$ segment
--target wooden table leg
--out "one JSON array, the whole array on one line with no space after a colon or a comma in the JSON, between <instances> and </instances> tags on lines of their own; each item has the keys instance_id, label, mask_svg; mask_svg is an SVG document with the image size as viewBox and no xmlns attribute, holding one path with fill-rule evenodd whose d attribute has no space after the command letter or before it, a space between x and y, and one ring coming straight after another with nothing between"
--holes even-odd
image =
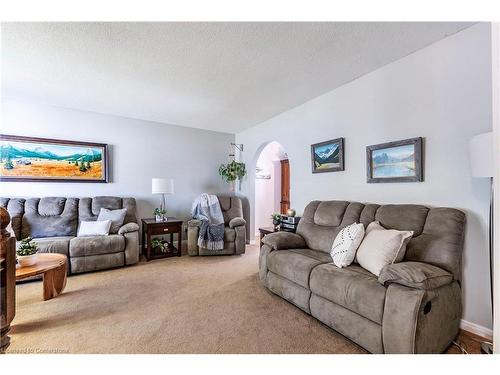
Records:
<instances>
[{"instance_id":1,"label":"wooden table leg","mask_svg":"<svg viewBox=\"0 0 500 375\"><path fill-rule=\"evenodd\" d=\"M146 257L147 261L150 261L151 259L151 235L148 230L147 236L146 234L147 240L146 245L147 243L146 253Z\"/></svg>"},{"instance_id":2,"label":"wooden table leg","mask_svg":"<svg viewBox=\"0 0 500 375\"><path fill-rule=\"evenodd\" d=\"M177 256L181 257L182 247L182 223L178 231L178 252Z\"/></svg>"},{"instance_id":3,"label":"wooden table leg","mask_svg":"<svg viewBox=\"0 0 500 375\"><path fill-rule=\"evenodd\" d=\"M142 254L145 258L146 254L146 227L144 223L143 222L142 229Z\"/></svg>"},{"instance_id":4,"label":"wooden table leg","mask_svg":"<svg viewBox=\"0 0 500 375\"><path fill-rule=\"evenodd\" d=\"M46 271L43 275L43 299L48 300L57 296L62 293L66 285L67 279L67 261L63 265L57 268Z\"/></svg>"}]
</instances>

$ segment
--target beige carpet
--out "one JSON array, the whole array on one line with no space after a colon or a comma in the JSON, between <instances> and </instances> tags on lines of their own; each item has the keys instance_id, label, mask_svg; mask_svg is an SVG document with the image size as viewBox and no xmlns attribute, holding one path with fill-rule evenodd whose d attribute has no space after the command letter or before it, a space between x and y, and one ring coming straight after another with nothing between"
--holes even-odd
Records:
<instances>
[{"instance_id":1,"label":"beige carpet","mask_svg":"<svg viewBox=\"0 0 500 375\"><path fill-rule=\"evenodd\" d=\"M98 353L363 353L362 349L287 302L272 294L260 285L258 278L258 248L250 245L243 256L198 257L183 257L158 260L129 267L68 277L67 289L59 296L49 301L42 301L41 281L17 285L17 310L11 333L10 353L37 352Z\"/></svg>"},{"instance_id":2,"label":"beige carpet","mask_svg":"<svg viewBox=\"0 0 500 375\"><path fill-rule=\"evenodd\" d=\"M365 353L363 349L261 286L258 277L258 247L249 245L243 256L191 257L186 256L140 263L135 266L69 277L66 289L60 296L48 301L42 301L42 286L40 281L17 285L17 311L11 331L11 345L7 353ZM479 352L477 341L469 340L471 352ZM458 349L451 347L448 353L459 353Z\"/></svg>"}]
</instances>

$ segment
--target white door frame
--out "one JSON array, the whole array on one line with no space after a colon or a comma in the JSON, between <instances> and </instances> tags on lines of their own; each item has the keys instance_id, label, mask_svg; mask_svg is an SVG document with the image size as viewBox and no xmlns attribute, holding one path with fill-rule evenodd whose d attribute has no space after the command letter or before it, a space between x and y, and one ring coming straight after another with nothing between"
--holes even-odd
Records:
<instances>
[{"instance_id":1,"label":"white door frame","mask_svg":"<svg viewBox=\"0 0 500 375\"><path fill-rule=\"evenodd\" d=\"M492 79L492 110L494 149L495 165L494 180L494 194L495 198L494 207L494 282L494 305L493 328L493 333L494 353L500 354L500 23L491 23Z\"/></svg>"}]
</instances>

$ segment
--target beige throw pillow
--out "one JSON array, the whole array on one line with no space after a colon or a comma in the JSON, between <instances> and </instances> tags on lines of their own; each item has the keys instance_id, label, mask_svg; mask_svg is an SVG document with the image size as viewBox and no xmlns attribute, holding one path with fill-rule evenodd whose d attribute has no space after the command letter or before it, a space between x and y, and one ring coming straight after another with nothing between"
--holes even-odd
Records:
<instances>
[{"instance_id":1,"label":"beige throw pillow","mask_svg":"<svg viewBox=\"0 0 500 375\"><path fill-rule=\"evenodd\" d=\"M394 263L401 262L404 258L406 251L406 246L413 234L413 231L400 231L392 229L384 229L377 220L368 225L365 236L358 249L356 256L356 261L364 268L378 277L383 268L388 265Z\"/></svg>"}]
</instances>

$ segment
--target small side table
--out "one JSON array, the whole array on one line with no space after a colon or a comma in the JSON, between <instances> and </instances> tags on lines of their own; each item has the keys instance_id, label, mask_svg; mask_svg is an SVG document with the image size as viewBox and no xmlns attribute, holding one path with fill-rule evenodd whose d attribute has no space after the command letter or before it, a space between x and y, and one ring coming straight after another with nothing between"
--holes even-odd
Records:
<instances>
[{"instance_id":1,"label":"small side table","mask_svg":"<svg viewBox=\"0 0 500 375\"><path fill-rule=\"evenodd\" d=\"M273 233L278 231L273 227L261 227L260 229L259 227L260 239L260 247L264 246L262 241L264 237L268 234Z\"/></svg>"},{"instance_id":2,"label":"small side table","mask_svg":"<svg viewBox=\"0 0 500 375\"><path fill-rule=\"evenodd\" d=\"M168 217L166 221L158 222L153 218L142 219L142 253L147 261L174 256L181 256L182 242L182 225L183 221L173 217ZM170 234L170 241L167 242L168 246L167 252L154 252L151 245L151 237L155 235L166 235ZM174 246L174 240L173 235L177 233L177 247Z\"/></svg>"}]
</instances>

